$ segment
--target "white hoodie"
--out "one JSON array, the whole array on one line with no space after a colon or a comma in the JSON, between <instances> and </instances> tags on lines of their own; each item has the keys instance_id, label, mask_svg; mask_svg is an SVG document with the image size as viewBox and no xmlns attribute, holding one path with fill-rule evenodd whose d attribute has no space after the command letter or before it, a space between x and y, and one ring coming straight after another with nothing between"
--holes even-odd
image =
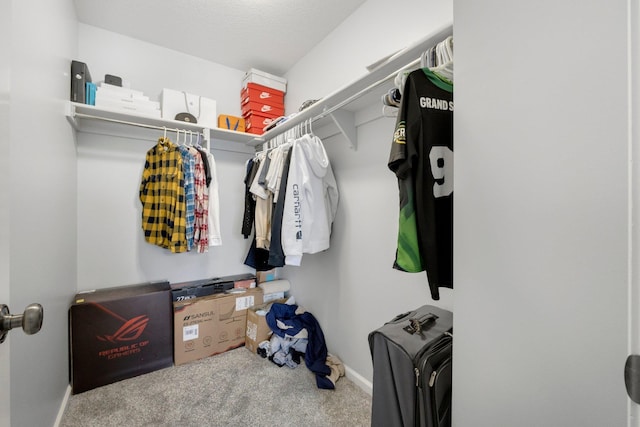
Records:
<instances>
[{"instance_id":1,"label":"white hoodie","mask_svg":"<svg viewBox=\"0 0 640 427\"><path fill-rule=\"evenodd\" d=\"M317 136L306 135L292 143L292 154L286 190L282 227L282 246L286 257L285 264L290 265L300 265L303 253L315 253L328 249L330 244L331 226L335 217L339 198L337 186L327 154L321 141Z\"/></svg>"}]
</instances>

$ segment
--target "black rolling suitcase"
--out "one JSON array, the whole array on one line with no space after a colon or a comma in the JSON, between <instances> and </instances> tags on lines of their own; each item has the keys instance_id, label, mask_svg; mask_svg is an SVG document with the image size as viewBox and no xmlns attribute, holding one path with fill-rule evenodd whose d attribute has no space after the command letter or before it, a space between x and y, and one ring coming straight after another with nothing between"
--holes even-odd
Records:
<instances>
[{"instance_id":1,"label":"black rolling suitcase","mask_svg":"<svg viewBox=\"0 0 640 427\"><path fill-rule=\"evenodd\" d=\"M452 336L453 314L449 311L432 306L422 306L416 310L400 315L369 334L368 339L373 362L373 385L371 427L447 427L451 425Z\"/></svg>"}]
</instances>

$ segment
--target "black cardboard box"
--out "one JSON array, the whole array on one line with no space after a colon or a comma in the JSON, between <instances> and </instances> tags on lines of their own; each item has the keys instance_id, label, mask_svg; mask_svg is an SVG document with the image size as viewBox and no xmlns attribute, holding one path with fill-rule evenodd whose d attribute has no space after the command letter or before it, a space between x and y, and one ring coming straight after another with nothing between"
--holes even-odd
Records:
<instances>
[{"instance_id":1,"label":"black cardboard box","mask_svg":"<svg viewBox=\"0 0 640 427\"><path fill-rule=\"evenodd\" d=\"M185 301L191 299L212 295L225 292L235 288L246 288L255 287L256 276L248 273L246 274L233 275L172 284L171 285L172 301ZM254 286L249 286L252 281Z\"/></svg>"},{"instance_id":2,"label":"black cardboard box","mask_svg":"<svg viewBox=\"0 0 640 427\"><path fill-rule=\"evenodd\" d=\"M70 371L72 391L75 394L118 381L171 366L173 362L173 340L172 309L169 283L165 281L102 289L76 294L69 311L70 355Z\"/></svg>"}]
</instances>

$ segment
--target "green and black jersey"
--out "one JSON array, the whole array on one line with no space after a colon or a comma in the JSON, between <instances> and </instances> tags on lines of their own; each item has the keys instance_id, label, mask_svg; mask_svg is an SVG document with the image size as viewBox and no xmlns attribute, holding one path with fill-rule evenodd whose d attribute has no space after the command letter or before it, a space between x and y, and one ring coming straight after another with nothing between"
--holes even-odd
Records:
<instances>
[{"instance_id":1,"label":"green and black jersey","mask_svg":"<svg viewBox=\"0 0 640 427\"><path fill-rule=\"evenodd\" d=\"M406 80L392 144L388 167L397 175L400 199L398 243L394 268L409 272L426 271L433 300L439 300L439 287L453 288L453 86L426 68L410 73Z\"/></svg>"}]
</instances>

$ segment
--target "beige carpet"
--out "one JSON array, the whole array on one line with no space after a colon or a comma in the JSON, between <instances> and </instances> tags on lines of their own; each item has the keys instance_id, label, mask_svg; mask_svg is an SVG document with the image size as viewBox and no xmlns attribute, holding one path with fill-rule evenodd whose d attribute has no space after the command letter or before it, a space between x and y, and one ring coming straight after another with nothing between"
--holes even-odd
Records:
<instances>
[{"instance_id":1,"label":"beige carpet","mask_svg":"<svg viewBox=\"0 0 640 427\"><path fill-rule=\"evenodd\" d=\"M71 396L60 427L153 426L302 426L307 427L370 426L371 397L344 376L337 382L335 390L321 390L316 387L315 376L304 366L304 359L297 368L279 367L242 347L222 354L180 366L175 366Z\"/></svg>"}]
</instances>

